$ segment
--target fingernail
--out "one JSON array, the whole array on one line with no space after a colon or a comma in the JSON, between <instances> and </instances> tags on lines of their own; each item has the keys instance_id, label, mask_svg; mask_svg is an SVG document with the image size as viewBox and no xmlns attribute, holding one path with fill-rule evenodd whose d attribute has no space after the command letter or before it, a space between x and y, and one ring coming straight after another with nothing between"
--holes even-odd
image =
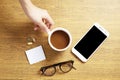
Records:
<instances>
[{"instance_id":1,"label":"fingernail","mask_svg":"<svg viewBox=\"0 0 120 80\"><path fill-rule=\"evenodd\" d=\"M38 28L36 27L34 28L35 32Z\"/></svg>"}]
</instances>

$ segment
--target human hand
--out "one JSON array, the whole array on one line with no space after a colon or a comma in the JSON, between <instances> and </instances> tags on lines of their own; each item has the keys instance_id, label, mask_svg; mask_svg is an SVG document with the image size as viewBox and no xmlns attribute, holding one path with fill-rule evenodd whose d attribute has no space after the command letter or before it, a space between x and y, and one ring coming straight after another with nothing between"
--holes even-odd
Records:
<instances>
[{"instance_id":1,"label":"human hand","mask_svg":"<svg viewBox=\"0 0 120 80\"><path fill-rule=\"evenodd\" d=\"M34 30L38 30L40 27L41 30L46 32L49 33L51 27L54 23L52 19L46 10L39 8L35 6L33 6L27 10L27 14L30 19L32 20L35 25Z\"/></svg>"},{"instance_id":2,"label":"human hand","mask_svg":"<svg viewBox=\"0 0 120 80\"><path fill-rule=\"evenodd\" d=\"M36 29L41 28L41 30L45 31L45 32L49 33L51 27L54 23L52 19L46 10L39 8L32 4L31 0L19 0L23 9L28 17L32 20L35 25L35 26L34 30L38 30Z\"/></svg>"}]
</instances>

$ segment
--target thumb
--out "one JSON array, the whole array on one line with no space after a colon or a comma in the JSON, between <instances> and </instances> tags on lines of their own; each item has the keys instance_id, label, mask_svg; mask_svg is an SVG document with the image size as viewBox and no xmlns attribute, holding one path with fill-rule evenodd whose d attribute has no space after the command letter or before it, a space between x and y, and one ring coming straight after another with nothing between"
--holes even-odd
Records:
<instances>
[{"instance_id":1,"label":"thumb","mask_svg":"<svg viewBox=\"0 0 120 80\"><path fill-rule=\"evenodd\" d=\"M46 25L42 22L41 22L38 24L41 29L49 34L50 32L50 31Z\"/></svg>"}]
</instances>

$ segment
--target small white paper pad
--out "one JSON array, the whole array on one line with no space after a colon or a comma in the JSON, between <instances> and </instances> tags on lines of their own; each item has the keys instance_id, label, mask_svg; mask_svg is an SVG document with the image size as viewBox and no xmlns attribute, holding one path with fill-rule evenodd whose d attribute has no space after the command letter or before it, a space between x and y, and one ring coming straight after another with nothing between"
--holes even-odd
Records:
<instances>
[{"instance_id":1,"label":"small white paper pad","mask_svg":"<svg viewBox=\"0 0 120 80\"><path fill-rule=\"evenodd\" d=\"M25 51L29 62L31 64L33 64L46 59L44 52L42 48L42 46L38 46L38 47L33 48L29 50Z\"/></svg>"}]
</instances>

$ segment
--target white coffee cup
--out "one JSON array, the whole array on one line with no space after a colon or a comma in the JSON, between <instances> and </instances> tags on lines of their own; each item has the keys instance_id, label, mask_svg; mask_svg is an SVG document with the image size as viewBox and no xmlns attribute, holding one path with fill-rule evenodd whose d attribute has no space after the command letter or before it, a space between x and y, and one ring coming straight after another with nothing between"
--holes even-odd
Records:
<instances>
[{"instance_id":1,"label":"white coffee cup","mask_svg":"<svg viewBox=\"0 0 120 80\"><path fill-rule=\"evenodd\" d=\"M63 28L60 27L56 28L49 32L49 36L48 36L48 42L50 46L53 50L55 50L55 51L64 51L70 47L72 41L72 38L70 32L67 30ZM52 36L54 35L56 35L56 32L58 34L58 31L60 35L60 32L62 32L61 35L64 33L66 35L66 39L68 37L69 38L68 44L64 48L58 48L56 47L52 44L54 43L53 40L52 40L53 38L51 39ZM57 44L62 44L60 42L65 42L60 40L64 40L61 38L59 39ZM65 37L65 36L64 36ZM55 38L54 39L55 39ZM56 39L57 40L57 39ZM57 42L57 41L56 42ZM52 42L53 42L53 43Z\"/></svg>"}]
</instances>

